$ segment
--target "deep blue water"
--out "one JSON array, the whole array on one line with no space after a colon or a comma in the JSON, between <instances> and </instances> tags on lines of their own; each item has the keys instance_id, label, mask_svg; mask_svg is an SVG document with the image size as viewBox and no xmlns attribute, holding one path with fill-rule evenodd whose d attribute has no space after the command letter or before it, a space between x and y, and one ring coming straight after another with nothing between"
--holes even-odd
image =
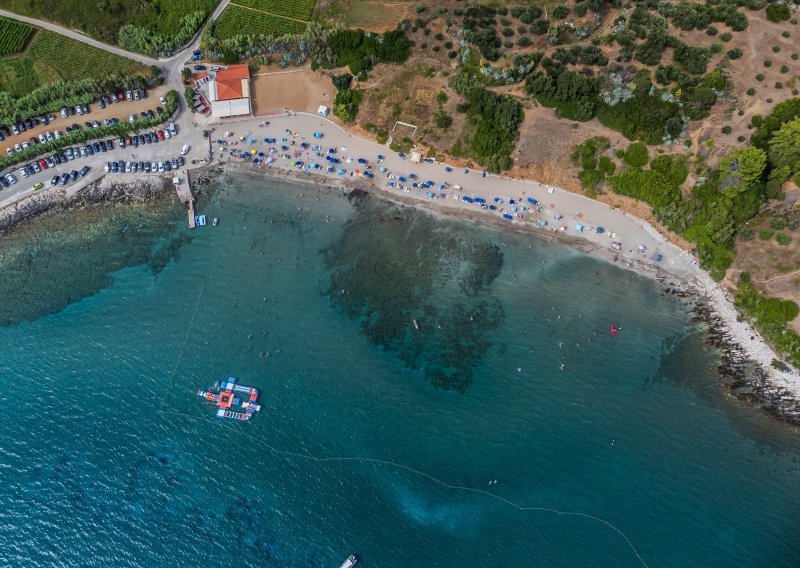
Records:
<instances>
[{"instance_id":1,"label":"deep blue water","mask_svg":"<svg viewBox=\"0 0 800 568\"><path fill-rule=\"evenodd\" d=\"M5 305L0 312L0 413L0 566L337 566L353 552L365 566L581 566L799 566L800 448L795 433L729 398L716 382L716 359L684 305L653 282L561 245L394 207L372 198L351 203L342 195L237 175L223 180L203 212L222 221L188 234L180 210L170 205L98 207L79 213L60 213L0 241L0 267ZM249 424L218 420L195 392L231 375L262 390L262 410ZM610 321L623 327L617 338L607 334Z\"/></svg>"}]
</instances>

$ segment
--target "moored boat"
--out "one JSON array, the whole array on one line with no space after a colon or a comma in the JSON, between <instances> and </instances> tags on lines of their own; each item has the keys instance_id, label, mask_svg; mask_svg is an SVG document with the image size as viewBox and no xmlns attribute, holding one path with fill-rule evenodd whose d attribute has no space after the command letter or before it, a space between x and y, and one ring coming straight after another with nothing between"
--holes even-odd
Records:
<instances>
[{"instance_id":1,"label":"moored boat","mask_svg":"<svg viewBox=\"0 0 800 568\"><path fill-rule=\"evenodd\" d=\"M356 565L358 561L355 555L351 555L341 564L340 568L351 568Z\"/></svg>"}]
</instances>

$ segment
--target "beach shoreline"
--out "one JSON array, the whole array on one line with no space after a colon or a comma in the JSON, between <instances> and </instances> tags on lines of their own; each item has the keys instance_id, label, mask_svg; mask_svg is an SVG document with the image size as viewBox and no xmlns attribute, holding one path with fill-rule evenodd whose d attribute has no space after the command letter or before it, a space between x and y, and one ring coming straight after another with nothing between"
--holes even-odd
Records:
<instances>
[{"instance_id":1,"label":"beach shoreline","mask_svg":"<svg viewBox=\"0 0 800 568\"><path fill-rule=\"evenodd\" d=\"M322 117L300 113L289 114L226 122L224 128L245 129L239 134L232 131L211 133L212 140L226 140L224 145L212 144L214 160L187 170L191 185L196 188L198 181L227 169L349 191L359 189L401 205L424 210L432 214L469 220L568 245L658 281L664 289L693 298L704 321L715 330L713 347L723 350L725 361L733 361L738 369L745 358L759 369L757 378L746 381L759 400L779 400L780 411L771 413L800 426L800 380L796 373L778 370L771 365L779 358L755 330L740 318L728 294L701 268L692 254L676 246L645 221L587 197L532 181L481 174L472 170L454 171L443 164L412 163L370 140L361 139ZM53 206L67 204L76 199L98 199L108 195L147 196L156 185L159 193L173 188L168 177L149 174L120 175L106 174L98 180L72 192L52 189L30 195L0 210L0 233L16 224ZM382 161L387 173L368 178L355 175L356 169L347 176L299 170L291 159L277 159L268 165L263 161L257 165L237 157L235 152L261 146L260 139L268 134L288 144L317 142L337 148L336 155L348 169L361 166L352 158L363 155L372 163L381 151L387 154ZM424 191L388 187L413 168L422 176L448 180L432 198ZM487 199L495 196L498 211L482 209L460 198L480 194ZM535 196L536 208L524 207L525 214L516 213L517 207L507 208L512 199L522 205ZM612 238L623 243L620 251L611 247ZM654 262L651 255L663 255L663 261ZM637 245L645 247L646 254L636 250ZM319 130L319 139L310 135Z\"/></svg>"},{"instance_id":2,"label":"beach shoreline","mask_svg":"<svg viewBox=\"0 0 800 568\"><path fill-rule=\"evenodd\" d=\"M350 180L303 173L278 166L261 167L241 162L231 161L207 166L195 172L229 170L256 177L288 181L307 187L325 187L345 192L362 191L404 207L411 207L445 218L454 218L492 226L504 231L510 230L520 234L569 246L656 281L664 293L688 299L689 308L695 315L695 321L700 322L707 328L707 346L720 352L719 372L729 393L738 400L757 406L780 421L800 427L800 383L796 375L773 368L772 361L778 357L755 330L746 322L742 321L731 300L713 279L699 267L695 275L672 271L669 266L644 262L636 258L625 258L612 249L578 236L558 232L546 233L534 225L518 223L510 224L501 219L463 208L437 207L435 201L422 200L406 195L384 190L365 180ZM637 219L639 226L648 224Z\"/></svg>"}]
</instances>

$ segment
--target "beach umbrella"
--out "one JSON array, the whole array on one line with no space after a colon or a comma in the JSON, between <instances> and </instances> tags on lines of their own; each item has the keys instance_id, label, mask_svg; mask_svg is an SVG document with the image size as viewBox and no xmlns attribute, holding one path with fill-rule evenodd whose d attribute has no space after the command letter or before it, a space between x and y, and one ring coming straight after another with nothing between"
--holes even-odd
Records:
<instances>
[{"instance_id":1,"label":"beach umbrella","mask_svg":"<svg viewBox=\"0 0 800 568\"><path fill-rule=\"evenodd\" d=\"M596 233L601 234L605 232L605 230L603 227L599 226L596 229Z\"/></svg>"},{"instance_id":2,"label":"beach umbrella","mask_svg":"<svg viewBox=\"0 0 800 568\"><path fill-rule=\"evenodd\" d=\"M320 165L316 163L312 163L311 166L314 169L320 169Z\"/></svg>"},{"instance_id":3,"label":"beach umbrella","mask_svg":"<svg viewBox=\"0 0 800 568\"><path fill-rule=\"evenodd\" d=\"M462 197L463 201L464 201L468 203L473 203L473 199L467 196L464 196Z\"/></svg>"},{"instance_id":4,"label":"beach umbrella","mask_svg":"<svg viewBox=\"0 0 800 568\"><path fill-rule=\"evenodd\" d=\"M251 156L252 155L256 155L257 153L258 152L254 149L250 151Z\"/></svg>"},{"instance_id":5,"label":"beach umbrella","mask_svg":"<svg viewBox=\"0 0 800 568\"><path fill-rule=\"evenodd\" d=\"M432 192L429 191L425 194L430 198L434 198L435 196L436 195Z\"/></svg>"},{"instance_id":6,"label":"beach umbrella","mask_svg":"<svg viewBox=\"0 0 800 568\"><path fill-rule=\"evenodd\" d=\"M479 197L475 197L477 198L474 198L474 202L479 203L485 203L485 199Z\"/></svg>"},{"instance_id":7,"label":"beach umbrella","mask_svg":"<svg viewBox=\"0 0 800 568\"><path fill-rule=\"evenodd\" d=\"M359 158L358 161L358 163L362 164L366 164L367 162L367 160L363 158Z\"/></svg>"},{"instance_id":8,"label":"beach umbrella","mask_svg":"<svg viewBox=\"0 0 800 568\"><path fill-rule=\"evenodd\" d=\"M445 168L446 173L447 172L451 172L453 171L451 167L447 166Z\"/></svg>"},{"instance_id":9,"label":"beach umbrella","mask_svg":"<svg viewBox=\"0 0 800 568\"><path fill-rule=\"evenodd\" d=\"M514 212L515 212L519 209L515 206L511 206L511 210Z\"/></svg>"},{"instance_id":10,"label":"beach umbrella","mask_svg":"<svg viewBox=\"0 0 800 568\"><path fill-rule=\"evenodd\" d=\"M443 183L439 183L438 185L438 189L440 190L445 188L445 184Z\"/></svg>"},{"instance_id":11,"label":"beach umbrella","mask_svg":"<svg viewBox=\"0 0 800 568\"><path fill-rule=\"evenodd\" d=\"M534 205L538 204L538 201L528 196L527 201L530 203Z\"/></svg>"},{"instance_id":12,"label":"beach umbrella","mask_svg":"<svg viewBox=\"0 0 800 568\"><path fill-rule=\"evenodd\" d=\"M411 179L415 179L417 178L416 174L413 173L413 172L407 175Z\"/></svg>"},{"instance_id":13,"label":"beach umbrella","mask_svg":"<svg viewBox=\"0 0 800 568\"><path fill-rule=\"evenodd\" d=\"M494 200L495 203L501 203L503 202L501 198L495 197Z\"/></svg>"},{"instance_id":14,"label":"beach umbrella","mask_svg":"<svg viewBox=\"0 0 800 568\"><path fill-rule=\"evenodd\" d=\"M413 188L418 188L419 186L419 184L415 182L411 184Z\"/></svg>"},{"instance_id":15,"label":"beach umbrella","mask_svg":"<svg viewBox=\"0 0 800 568\"><path fill-rule=\"evenodd\" d=\"M377 155L377 159L382 160L384 159L384 156L379 154Z\"/></svg>"},{"instance_id":16,"label":"beach umbrella","mask_svg":"<svg viewBox=\"0 0 800 568\"><path fill-rule=\"evenodd\" d=\"M332 165L329 165L327 168L327 172L331 173L332 171L333 173L334 169Z\"/></svg>"},{"instance_id":17,"label":"beach umbrella","mask_svg":"<svg viewBox=\"0 0 800 568\"><path fill-rule=\"evenodd\" d=\"M517 202L513 199L510 199L509 202L510 204L514 204Z\"/></svg>"},{"instance_id":18,"label":"beach umbrella","mask_svg":"<svg viewBox=\"0 0 800 568\"><path fill-rule=\"evenodd\" d=\"M345 171L345 169L343 168L338 168L337 173L339 175L344 175Z\"/></svg>"},{"instance_id":19,"label":"beach umbrella","mask_svg":"<svg viewBox=\"0 0 800 568\"><path fill-rule=\"evenodd\" d=\"M379 169L380 172L386 172L387 170L387 168L383 166L382 165Z\"/></svg>"},{"instance_id":20,"label":"beach umbrella","mask_svg":"<svg viewBox=\"0 0 800 568\"><path fill-rule=\"evenodd\" d=\"M495 210L497 209L495 205L489 205L489 209L491 210Z\"/></svg>"},{"instance_id":21,"label":"beach umbrella","mask_svg":"<svg viewBox=\"0 0 800 568\"><path fill-rule=\"evenodd\" d=\"M254 158L253 161L254 164L259 164L259 160L258 158Z\"/></svg>"},{"instance_id":22,"label":"beach umbrella","mask_svg":"<svg viewBox=\"0 0 800 568\"><path fill-rule=\"evenodd\" d=\"M512 216L508 214L504 214L501 216L505 219L509 220L513 220L513 216Z\"/></svg>"},{"instance_id":23,"label":"beach umbrella","mask_svg":"<svg viewBox=\"0 0 800 568\"><path fill-rule=\"evenodd\" d=\"M403 152L399 152L398 154L401 158L405 157L405 153Z\"/></svg>"},{"instance_id":24,"label":"beach umbrella","mask_svg":"<svg viewBox=\"0 0 800 568\"><path fill-rule=\"evenodd\" d=\"M389 182L388 186L390 187L394 187L396 185L395 182Z\"/></svg>"},{"instance_id":25,"label":"beach umbrella","mask_svg":"<svg viewBox=\"0 0 800 568\"><path fill-rule=\"evenodd\" d=\"M408 179L402 176L401 176L398 178L400 182L406 182L407 180Z\"/></svg>"},{"instance_id":26,"label":"beach umbrella","mask_svg":"<svg viewBox=\"0 0 800 568\"><path fill-rule=\"evenodd\" d=\"M264 152L258 152L258 156L261 157L265 156Z\"/></svg>"},{"instance_id":27,"label":"beach umbrella","mask_svg":"<svg viewBox=\"0 0 800 568\"><path fill-rule=\"evenodd\" d=\"M469 170L466 168L465 167L462 171L462 173L467 174Z\"/></svg>"},{"instance_id":28,"label":"beach umbrella","mask_svg":"<svg viewBox=\"0 0 800 568\"><path fill-rule=\"evenodd\" d=\"M656 254L651 257L653 261L659 262L660 261L664 258L663 257L661 254Z\"/></svg>"},{"instance_id":29,"label":"beach umbrella","mask_svg":"<svg viewBox=\"0 0 800 568\"><path fill-rule=\"evenodd\" d=\"M284 145L283 145L280 147L281 151L287 151L288 149L288 147Z\"/></svg>"},{"instance_id":30,"label":"beach umbrella","mask_svg":"<svg viewBox=\"0 0 800 568\"><path fill-rule=\"evenodd\" d=\"M329 148L328 150L328 154L334 154L336 151L336 149L334 148Z\"/></svg>"}]
</instances>

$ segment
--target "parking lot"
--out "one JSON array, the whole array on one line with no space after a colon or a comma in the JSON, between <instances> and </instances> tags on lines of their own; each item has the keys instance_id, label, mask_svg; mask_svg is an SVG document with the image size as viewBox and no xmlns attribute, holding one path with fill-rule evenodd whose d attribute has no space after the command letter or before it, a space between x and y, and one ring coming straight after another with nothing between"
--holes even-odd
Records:
<instances>
[{"instance_id":1,"label":"parking lot","mask_svg":"<svg viewBox=\"0 0 800 568\"><path fill-rule=\"evenodd\" d=\"M100 109L96 101L88 105L90 113L82 116L76 114L63 119L59 112L54 112L55 119L50 121L48 125L41 124L16 135L7 136L0 144L0 152L5 156L7 148L14 148L15 144L21 144L27 141L32 137L38 140L38 136L48 131L53 133L57 130L61 131L62 135L66 134L66 129L76 123L82 128L86 127L85 122L92 122L96 120L101 127L105 119L116 118L123 123L128 120L130 113L135 112L139 117L141 112L160 106L159 97L164 96L168 90L166 87L162 86L147 92L148 98L137 100L118 102L108 105L104 109Z\"/></svg>"},{"instance_id":2,"label":"parking lot","mask_svg":"<svg viewBox=\"0 0 800 568\"><path fill-rule=\"evenodd\" d=\"M59 153L68 154L67 150L71 150L78 156L44 168L40 166L40 159L46 161L54 156L52 152L36 160L20 164L10 171L17 178L17 183L1 190L3 199L12 198L29 191L39 183L43 184L39 189L52 188L51 180L57 175L59 179L56 187L71 191L81 188L89 181L98 179L96 174L104 175L106 165L111 162L117 163L117 172L113 172L113 166L109 166L109 174L122 177L136 173L163 175L172 169L172 160L174 159L179 170L184 166L177 163L181 157L181 129L176 125L176 133L169 139L154 142L151 134L151 143L143 142L136 147L126 144L125 148L121 148L118 137L107 137L101 140L106 143L106 151L94 151L94 145L100 146L100 140L75 145ZM23 177L19 169L36 161L39 171ZM164 131L165 126L154 129L142 130L138 136L153 132ZM71 179L65 184L61 182L66 174ZM90 145L93 147L90 155L88 149L80 151ZM85 167L89 168L84 176L80 173ZM145 161L150 166L150 172L144 167ZM113 148L109 149L108 141L113 141ZM124 172L119 171L121 160ZM165 161L169 162L169 166L164 165Z\"/></svg>"}]
</instances>

